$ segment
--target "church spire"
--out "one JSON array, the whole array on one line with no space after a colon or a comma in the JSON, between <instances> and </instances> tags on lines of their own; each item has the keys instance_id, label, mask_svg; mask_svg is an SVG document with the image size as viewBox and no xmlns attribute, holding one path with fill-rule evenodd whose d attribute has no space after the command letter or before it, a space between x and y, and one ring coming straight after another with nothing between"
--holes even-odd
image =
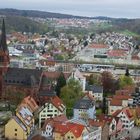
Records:
<instances>
[{"instance_id":1,"label":"church spire","mask_svg":"<svg viewBox=\"0 0 140 140\"><path fill-rule=\"evenodd\" d=\"M5 22L3 18L2 24L1 35L0 46L0 50L3 50L5 53L7 51L7 47L6 38L5 26Z\"/></svg>"}]
</instances>

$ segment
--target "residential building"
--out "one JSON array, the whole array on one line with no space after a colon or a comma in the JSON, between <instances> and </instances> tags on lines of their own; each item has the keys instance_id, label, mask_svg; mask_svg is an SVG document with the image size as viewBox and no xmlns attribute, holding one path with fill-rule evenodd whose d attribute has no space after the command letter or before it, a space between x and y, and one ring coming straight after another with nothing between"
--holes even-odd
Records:
<instances>
[{"instance_id":1,"label":"residential building","mask_svg":"<svg viewBox=\"0 0 140 140\"><path fill-rule=\"evenodd\" d=\"M79 119L86 120L90 118L93 119L97 118L96 117L95 102L93 99L84 97L83 98L77 101L74 106L73 110L74 118Z\"/></svg>"},{"instance_id":2,"label":"residential building","mask_svg":"<svg viewBox=\"0 0 140 140\"><path fill-rule=\"evenodd\" d=\"M27 134L27 129L25 125L23 123L18 117L15 116L11 118L5 126L5 138L11 139L26 140L27 140L28 132Z\"/></svg>"},{"instance_id":3,"label":"residential building","mask_svg":"<svg viewBox=\"0 0 140 140\"><path fill-rule=\"evenodd\" d=\"M89 85L86 87L86 91L89 91L93 96L96 101L103 101L103 87L98 85Z\"/></svg>"},{"instance_id":4,"label":"residential building","mask_svg":"<svg viewBox=\"0 0 140 140\"><path fill-rule=\"evenodd\" d=\"M119 94L118 92L117 94L110 98L108 98L108 114L111 115L116 111L119 109L121 109L128 106L133 104L133 97L129 95L125 95L123 92L123 94L121 93Z\"/></svg>"},{"instance_id":5,"label":"residential building","mask_svg":"<svg viewBox=\"0 0 140 140\"><path fill-rule=\"evenodd\" d=\"M40 108L39 113L39 128L41 128L47 118L53 118L59 115L67 113L66 112L66 108L62 101L59 97L55 96L48 98L42 107Z\"/></svg>"},{"instance_id":6,"label":"residential building","mask_svg":"<svg viewBox=\"0 0 140 140\"><path fill-rule=\"evenodd\" d=\"M84 135L84 134L88 132L87 128L83 125L66 121L65 117L63 121L62 118L59 122L59 120L55 120L55 118L50 118L52 119L47 119L44 124L42 128L42 132L43 136L46 136L47 138L48 135L55 139L56 140L60 140L64 139L67 140L65 139L82 140Z\"/></svg>"},{"instance_id":7,"label":"residential building","mask_svg":"<svg viewBox=\"0 0 140 140\"><path fill-rule=\"evenodd\" d=\"M124 129L132 129L134 126L134 117L132 111L129 107L126 107L120 110L118 110L112 115L118 117L121 119L123 126Z\"/></svg>"},{"instance_id":8,"label":"residential building","mask_svg":"<svg viewBox=\"0 0 140 140\"><path fill-rule=\"evenodd\" d=\"M39 108L38 107L36 103L32 97L26 97L22 102L17 108L16 111L15 116L12 117L5 126L5 137L9 139L13 139L26 140L29 135L32 134L35 127L34 122L35 124L35 120L33 115L34 111L35 111Z\"/></svg>"}]
</instances>

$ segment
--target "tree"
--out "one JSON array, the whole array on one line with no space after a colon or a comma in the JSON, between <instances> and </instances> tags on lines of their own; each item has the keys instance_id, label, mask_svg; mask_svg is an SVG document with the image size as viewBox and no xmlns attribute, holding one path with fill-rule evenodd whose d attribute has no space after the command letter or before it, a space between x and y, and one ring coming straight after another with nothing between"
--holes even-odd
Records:
<instances>
[{"instance_id":1,"label":"tree","mask_svg":"<svg viewBox=\"0 0 140 140\"><path fill-rule=\"evenodd\" d=\"M104 71L102 74L101 80L104 92L105 93L114 93L116 89L117 91L118 88L118 81L114 79L112 74L110 72Z\"/></svg>"},{"instance_id":2,"label":"tree","mask_svg":"<svg viewBox=\"0 0 140 140\"><path fill-rule=\"evenodd\" d=\"M97 74L92 74L88 77L87 78L88 84L90 85L97 84L95 85L100 85L101 81L101 76Z\"/></svg>"},{"instance_id":3,"label":"tree","mask_svg":"<svg viewBox=\"0 0 140 140\"><path fill-rule=\"evenodd\" d=\"M126 70L125 76L130 76L129 69L127 67Z\"/></svg>"},{"instance_id":4,"label":"tree","mask_svg":"<svg viewBox=\"0 0 140 140\"><path fill-rule=\"evenodd\" d=\"M61 93L60 96L66 106L68 111L67 110L67 115L70 116L72 116L72 110L75 103L79 98L83 95L81 86L79 82L80 81L78 81L73 78L71 78L68 82L66 86L65 86L61 89Z\"/></svg>"},{"instance_id":5,"label":"tree","mask_svg":"<svg viewBox=\"0 0 140 140\"><path fill-rule=\"evenodd\" d=\"M64 76L63 72L61 72L60 75L57 80L56 91L58 98L60 95L61 88L65 86L66 84L66 80Z\"/></svg>"},{"instance_id":6,"label":"tree","mask_svg":"<svg viewBox=\"0 0 140 140\"><path fill-rule=\"evenodd\" d=\"M120 75L119 82L119 87L122 88L129 85L133 85L134 84L132 78L125 75L121 76Z\"/></svg>"}]
</instances>

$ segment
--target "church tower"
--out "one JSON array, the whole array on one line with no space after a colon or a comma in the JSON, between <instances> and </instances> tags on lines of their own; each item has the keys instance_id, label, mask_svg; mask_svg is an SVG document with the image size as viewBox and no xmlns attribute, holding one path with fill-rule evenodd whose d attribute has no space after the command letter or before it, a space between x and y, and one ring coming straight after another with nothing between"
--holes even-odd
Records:
<instances>
[{"instance_id":1,"label":"church tower","mask_svg":"<svg viewBox=\"0 0 140 140\"><path fill-rule=\"evenodd\" d=\"M6 38L5 25L4 19L3 18L2 25L1 33L0 37L1 35L0 40L0 98L3 94L3 86L4 82L3 84L3 78L5 74L7 71L9 64L9 54L6 41Z\"/></svg>"}]
</instances>

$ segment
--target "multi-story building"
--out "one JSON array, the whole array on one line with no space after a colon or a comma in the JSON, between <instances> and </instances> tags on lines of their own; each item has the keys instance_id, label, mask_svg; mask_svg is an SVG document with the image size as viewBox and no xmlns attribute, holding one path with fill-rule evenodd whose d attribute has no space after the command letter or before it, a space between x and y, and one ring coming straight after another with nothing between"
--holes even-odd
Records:
<instances>
[{"instance_id":1,"label":"multi-story building","mask_svg":"<svg viewBox=\"0 0 140 140\"><path fill-rule=\"evenodd\" d=\"M83 125L75 123L69 121L63 116L59 116L58 115L59 119L55 118L47 119L44 124L42 128L42 135L46 137L47 138L48 136L52 138L52 139L59 140L65 139L66 140L72 140L70 139L77 140L82 140L85 135L86 134L88 133L88 129Z\"/></svg>"},{"instance_id":2,"label":"multi-story building","mask_svg":"<svg viewBox=\"0 0 140 140\"><path fill-rule=\"evenodd\" d=\"M93 96L96 101L103 101L103 87L102 86L94 85L89 85L86 87L86 91L89 91Z\"/></svg>"},{"instance_id":3,"label":"multi-story building","mask_svg":"<svg viewBox=\"0 0 140 140\"><path fill-rule=\"evenodd\" d=\"M57 116L62 114L66 114L66 108L62 101L59 97L55 96L54 96L50 98L49 98L40 109L39 112L39 128L41 128L47 118L53 118Z\"/></svg>"},{"instance_id":4,"label":"multi-story building","mask_svg":"<svg viewBox=\"0 0 140 140\"><path fill-rule=\"evenodd\" d=\"M34 127L35 129L34 122L35 120L33 114L38 108L37 104L36 103L32 97L26 97L18 107L16 111L15 116L12 117L5 126L5 137L9 139L15 139L26 140L29 135L33 133Z\"/></svg>"},{"instance_id":5,"label":"multi-story building","mask_svg":"<svg viewBox=\"0 0 140 140\"><path fill-rule=\"evenodd\" d=\"M85 96L81 99L76 102L73 109L74 114L74 118L79 119L86 120L90 118L91 119L95 119L96 117L95 102L92 96L91 99L89 95L88 97L87 95Z\"/></svg>"},{"instance_id":6,"label":"multi-story building","mask_svg":"<svg viewBox=\"0 0 140 140\"><path fill-rule=\"evenodd\" d=\"M120 110L118 110L112 115L115 116L116 116L120 118L122 122L124 130L125 129L132 129L134 126L134 117L132 111L129 107L126 107Z\"/></svg>"}]
</instances>

